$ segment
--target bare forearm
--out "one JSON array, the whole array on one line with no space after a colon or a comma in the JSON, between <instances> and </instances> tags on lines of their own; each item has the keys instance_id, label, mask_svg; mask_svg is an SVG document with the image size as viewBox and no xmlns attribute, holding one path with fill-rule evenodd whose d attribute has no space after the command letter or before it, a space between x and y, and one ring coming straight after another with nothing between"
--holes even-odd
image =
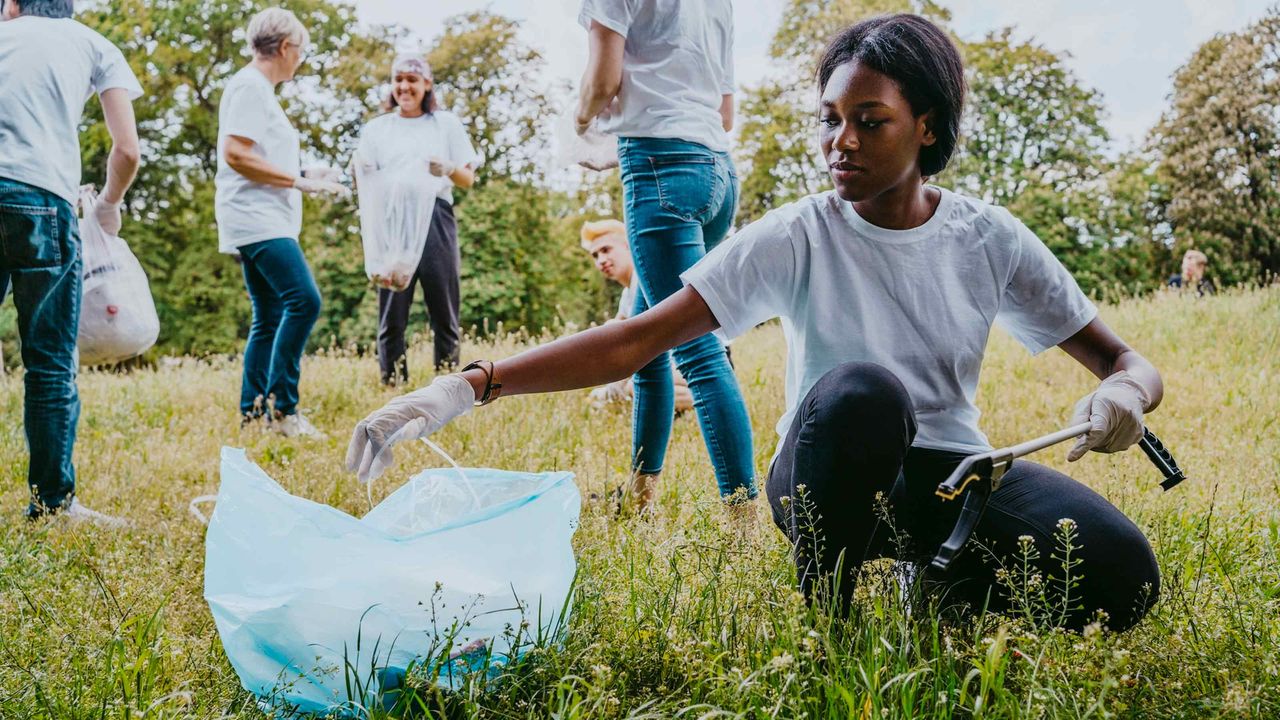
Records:
<instances>
[{"instance_id":1,"label":"bare forearm","mask_svg":"<svg viewBox=\"0 0 1280 720\"><path fill-rule=\"evenodd\" d=\"M575 119L579 125L586 125L610 104L617 95L620 88L620 83L615 84L601 81L594 76L590 68L583 78L578 107Z\"/></svg>"},{"instance_id":2,"label":"bare forearm","mask_svg":"<svg viewBox=\"0 0 1280 720\"><path fill-rule=\"evenodd\" d=\"M589 57L588 66L582 78L579 100L575 121L580 129L586 126L608 106L620 92L622 81L622 72L625 43L625 37L593 21L588 32L589 46Z\"/></svg>"},{"instance_id":3,"label":"bare forearm","mask_svg":"<svg viewBox=\"0 0 1280 720\"><path fill-rule=\"evenodd\" d=\"M275 187L288 188L294 185L295 176L286 172L268 161L264 158L251 152L234 154L227 157L228 165L234 170L251 181Z\"/></svg>"},{"instance_id":4,"label":"bare forearm","mask_svg":"<svg viewBox=\"0 0 1280 720\"><path fill-rule=\"evenodd\" d=\"M1136 351L1130 349L1120 354L1116 359L1110 372L1099 376L1103 378L1115 372L1124 370L1146 390L1150 402L1144 411L1150 412L1158 407L1163 397L1163 384L1161 376L1155 367Z\"/></svg>"},{"instance_id":5,"label":"bare forearm","mask_svg":"<svg viewBox=\"0 0 1280 720\"><path fill-rule=\"evenodd\" d=\"M107 166L107 178L102 194L103 201L114 204L121 202L124 194L132 184L137 172L140 160L138 148L135 146L131 148L114 145L109 155Z\"/></svg>"}]
</instances>

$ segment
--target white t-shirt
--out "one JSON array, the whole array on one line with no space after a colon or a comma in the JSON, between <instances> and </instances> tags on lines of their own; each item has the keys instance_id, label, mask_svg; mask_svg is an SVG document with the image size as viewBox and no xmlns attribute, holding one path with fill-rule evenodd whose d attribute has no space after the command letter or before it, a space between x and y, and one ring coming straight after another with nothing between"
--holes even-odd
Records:
<instances>
[{"instance_id":1,"label":"white t-shirt","mask_svg":"<svg viewBox=\"0 0 1280 720\"><path fill-rule=\"evenodd\" d=\"M78 127L86 100L96 93L115 88L125 89L132 100L142 95L142 89L122 53L104 37L73 19L24 16L0 24L0 177L33 185L58 195L75 205L82 174Z\"/></svg>"},{"instance_id":2,"label":"white t-shirt","mask_svg":"<svg viewBox=\"0 0 1280 720\"><path fill-rule=\"evenodd\" d=\"M459 166L468 165L477 167L481 158L475 150L465 129L456 115L448 111L438 110L415 118L403 118L397 111L379 116L369 121L361 131L357 152L358 158L375 163L378 169L397 168L412 164L422 165L425 173L427 160L433 157L445 159ZM446 177L438 197L453 204L452 181Z\"/></svg>"},{"instance_id":3,"label":"white t-shirt","mask_svg":"<svg viewBox=\"0 0 1280 720\"><path fill-rule=\"evenodd\" d=\"M632 316L637 295L639 291L639 281L638 274L633 272L632 278L630 283L623 291L620 297L617 318L620 319L627 319Z\"/></svg>"},{"instance_id":4,"label":"white t-shirt","mask_svg":"<svg viewBox=\"0 0 1280 720\"><path fill-rule=\"evenodd\" d=\"M218 227L220 252L233 254L241 246L276 238L298 239L301 230L302 202L300 191L292 188L280 188L252 181L231 168L225 160L224 151L227 136L234 135L253 141L252 151L285 172L297 176L300 172L300 139L281 107L272 84L261 71L249 64L236 73L226 84L219 106L217 156L217 172L215 178L215 215Z\"/></svg>"},{"instance_id":5,"label":"white t-shirt","mask_svg":"<svg viewBox=\"0 0 1280 720\"><path fill-rule=\"evenodd\" d=\"M618 96L621 111L601 123L602 131L624 137L674 138L699 143L715 151L728 151L729 144L719 111L723 95L734 93L733 48L733 14L731 0L583 0L578 21L589 30L593 20L625 37L621 86Z\"/></svg>"},{"instance_id":6,"label":"white t-shirt","mask_svg":"<svg viewBox=\"0 0 1280 720\"><path fill-rule=\"evenodd\" d=\"M776 428L781 437L788 433L797 405L825 373L850 360L878 363L894 373L910 393L918 426L915 446L969 453L991 449L978 425L979 411L974 403L980 368L992 324L997 321L1033 354L1059 344L1087 325L1098 313L1069 273L1038 238L1006 210L944 190L934 216L922 226L907 230L888 230L871 225L833 191L811 196L773 211L734 235L681 277L702 295L727 336L734 337L773 317L781 317L788 350L785 413Z\"/></svg>"}]
</instances>

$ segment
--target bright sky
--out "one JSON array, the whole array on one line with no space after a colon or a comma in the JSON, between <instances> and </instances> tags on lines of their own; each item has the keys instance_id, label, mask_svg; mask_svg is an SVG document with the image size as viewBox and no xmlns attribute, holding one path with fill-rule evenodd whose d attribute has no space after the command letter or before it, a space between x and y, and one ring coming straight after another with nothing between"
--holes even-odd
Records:
<instances>
[{"instance_id":1,"label":"bright sky","mask_svg":"<svg viewBox=\"0 0 1280 720\"><path fill-rule=\"evenodd\" d=\"M1171 75L1201 43L1220 32L1237 30L1263 14L1270 0L958 0L940 0L953 14L952 26L964 39L976 39L993 29L1013 25L1020 39L1032 38L1056 52L1070 53L1069 64L1085 84L1102 92L1109 114L1106 125L1122 147L1139 140L1158 119L1171 87ZM587 52L585 31L575 23L581 0L448 0L447 9L433 14L423 6L441 8L446 2L410 3L405 0L355 0L362 22L401 24L426 41L439 34L444 15L484 8L522 21L525 40L545 54L551 74L576 81L585 63ZM736 17L736 73L740 88L752 86L775 69L766 52L786 0L734 0Z\"/></svg>"}]
</instances>

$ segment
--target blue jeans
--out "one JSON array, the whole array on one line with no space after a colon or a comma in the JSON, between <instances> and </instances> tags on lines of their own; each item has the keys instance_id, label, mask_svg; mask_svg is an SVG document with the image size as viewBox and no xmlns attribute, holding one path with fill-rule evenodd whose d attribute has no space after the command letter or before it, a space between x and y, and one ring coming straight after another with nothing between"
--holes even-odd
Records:
<instances>
[{"instance_id":1,"label":"blue jeans","mask_svg":"<svg viewBox=\"0 0 1280 720\"><path fill-rule=\"evenodd\" d=\"M251 418L263 414L269 407L281 416L297 413L300 365L307 341L321 310L321 296L297 240L289 238L277 238L239 247L245 282L253 308L253 319L244 355L244 367L240 408L242 414Z\"/></svg>"},{"instance_id":2,"label":"blue jeans","mask_svg":"<svg viewBox=\"0 0 1280 720\"><path fill-rule=\"evenodd\" d=\"M726 237L736 210L738 180L729 156L695 143L671 139L619 138L619 153L628 237L641 288L634 311L637 315L683 288L680 276ZM722 344L710 334L674 348L675 363L688 382L701 430L713 465L720 493L726 496L744 487L749 497L755 497L751 427L743 398ZM634 375L633 467L640 473L658 473L662 468L671 431L674 408L674 391L668 353L664 352Z\"/></svg>"},{"instance_id":3,"label":"blue jeans","mask_svg":"<svg viewBox=\"0 0 1280 720\"><path fill-rule=\"evenodd\" d=\"M12 288L18 320L25 389L24 426L30 457L28 483L31 493L27 516L35 517L70 505L76 487L72 456L80 407L76 382L78 359L76 347L81 302L82 264L78 223L73 206L59 196L40 188L0 177L0 301Z\"/></svg>"}]
</instances>

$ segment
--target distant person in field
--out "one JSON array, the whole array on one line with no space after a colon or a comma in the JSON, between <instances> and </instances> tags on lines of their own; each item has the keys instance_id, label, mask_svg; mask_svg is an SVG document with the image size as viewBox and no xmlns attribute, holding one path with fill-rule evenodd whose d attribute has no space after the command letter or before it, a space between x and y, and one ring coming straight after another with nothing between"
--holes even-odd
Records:
<instances>
[{"instance_id":1,"label":"distant person in field","mask_svg":"<svg viewBox=\"0 0 1280 720\"><path fill-rule=\"evenodd\" d=\"M82 173L78 127L87 99L97 93L112 142L105 183L91 212L106 232L115 235L121 231L123 196L132 184L139 164L140 152L132 103L143 91L122 53L102 36L72 19L72 0L0 0L0 115L0 301L13 289L25 373L24 428L30 455L28 482L32 494L26 515L30 518L56 513L118 527L124 521L87 509L76 497L76 475L72 460L79 414L76 341L82 294L82 265L76 206Z\"/></svg>"},{"instance_id":2,"label":"distant person in field","mask_svg":"<svg viewBox=\"0 0 1280 720\"><path fill-rule=\"evenodd\" d=\"M1188 249L1184 255L1182 261L1181 272L1170 277L1168 283L1169 287L1186 290L1195 290L1199 296L1211 295L1216 292L1216 288L1212 280L1205 276L1208 262L1207 256L1203 252L1193 249Z\"/></svg>"},{"instance_id":3,"label":"distant person in field","mask_svg":"<svg viewBox=\"0 0 1280 720\"><path fill-rule=\"evenodd\" d=\"M681 289L680 276L725 239L736 212L738 181L728 150L733 118L733 8L730 0L582 0L578 19L589 34L589 58L574 119L580 135L594 123L605 133L616 135L629 242L642 292L637 293L634 314L639 315ZM757 496L750 422L738 384L719 338L706 334L689 338L674 348L674 359L689 388L720 494L728 500ZM674 393L668 348L634 373L633 496L642 508L654 497L672 430Z\"/></svg>"},{"instance_id":4,"label":"distant person in field","mask_svg":"<svg viewBox=\"0 0 1280 720\"><path fill-rule=\"evenodd\" d=\"M1090 452L1122 452L1142 438L1144 414L1158 407L1164 390L1159 372L1107 326L1069 273L1036 235L1006 210L926 182L946 168L956 146L966 90L962 58L947 33L920 16L903 14L875 17L843 30L833 38L817 66L819 141L835 189L776 208L681 275L684 287L652 308L626 321L584 331L495 363L483 361L387 404L357 424L346 460L362 479L378 473L391 461L388 439L421 437L500 395L568 390L620 379L669 349L715 330L732 337L779 316L788 352L785 413L777 425L781 441L771 462L766 489L775 522L794 545L797 577L806 596L842 607L851 601L863 562L881 557L926 564L954 526L963 503L941 501L933 492L967 455L992 449L980 426L975 394L989 335L997 323L1034 354L1057 346L1102 381L1071 411L1071 423L1092 423L1066 455L1073 463ZM975 535L987 552L974 548L950 566L948 597L1000 611L1010 606L998 583L998 567L1021 562L1020 543L1027 537L1040 556L1032 563L1041 577L1064 576L1053 537L1062 518L1075 520L1075 580L1061 624L1080 630L1103 611L1106 625L1118 631L1135 625L1159 596L1157 561L1143 532L1105 498L1055 469L1018 459L995 491ZM877 513L881 497L887 504L890 524Z\"/></svg>"},{"instance_id":5,"label":"distant person in field","mask_svg":"<svg viewBox=\"0 0 1280 720\"><path fill-rule=\"evenodd\" d=\"M460 358L460 254L452 188L473 186L480 158L458 116L440 108L430 65L420 56L403 54L396 57L391 68L392 90L384 105L388 112L370 121L361 132L357 156L375 164L372 169L401 168L410 164L445 180L435 199L430 227L418 267L405 290L378 288L379 312L378 353L383 384L399 384L409 381L405 336L416 286L421 284L434 344L434 364L437 371L456 368Z\"/></svg>"},{"instance_id":6,"label":"distant person in field","mask_svg":"<svg viewBox=\"0 0 1280 720\"><path fill-rule=\"evenodd\" d=\"M244 425L265 420L276 431L288 437L324 437L299 410L299 385L302 355L321 308L320 294L299 243L302 218L302 193L349 196L349 189L333 181L302 175L300 137L285 114L275 94L276 85L291 80L302 63L309 41L308 31L291 11L276 7L261 11L250 20L246 38L254 59L233 75L225 85L219 107L215 213L219 235L219 251L238 257L254 313L245 350L240 410Z\"/></svg>"},{"instance_id":7,"label":"distant person in field","mask_svg":"<svg viewBox=\"0 0 1280 720\"><path fill-rule=\"evenodd\" d=\"M580 231L581 245L591 255L596 267L606 278L623 286L616 316L609 322L623 321L632 316L639 286L627 240L625 225L618 220L609 219L584 223ZM632 378L625 378L592 390L590 396L593 404L598 407L608 403L631 401L633 397ZM672 364L673 382L675 397L675 412L679 414L693 408L693 399L686 381Z\"/></svg>"}]
</instances>

